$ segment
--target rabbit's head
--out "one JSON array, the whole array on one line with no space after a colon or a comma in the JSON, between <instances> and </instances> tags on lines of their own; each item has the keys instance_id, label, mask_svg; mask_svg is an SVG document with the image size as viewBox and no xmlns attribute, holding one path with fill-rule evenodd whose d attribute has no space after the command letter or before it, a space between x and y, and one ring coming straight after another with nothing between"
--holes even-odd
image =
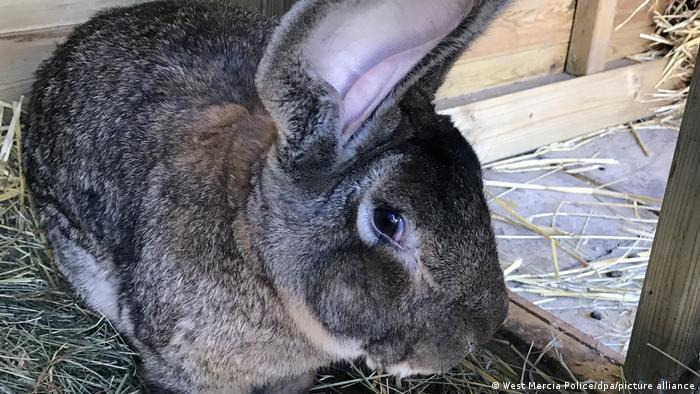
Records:
<instances>
[{"instance_id":1,"label":"rabbit's head","mask_svg":"<svg viewBox=\"0 0 700 394\"><path fill-rule=\"evenodd\" d=\"M494 15L503 1L473 0L330 0L300 2L286 15L275 32L257 73L256 84L262 101L275 122L280 135L265 162L246 210L254 227L254 240L270 275L293 318L309 339L337 358L365 357L369 366L384 366L391 372L402 375L445 371L458 362L478 343L488 340L506 315L507 297L482 186L480 165L474 151L446 117L436 115L431 100L449 65Z\"/></svg>"}]
</instances>

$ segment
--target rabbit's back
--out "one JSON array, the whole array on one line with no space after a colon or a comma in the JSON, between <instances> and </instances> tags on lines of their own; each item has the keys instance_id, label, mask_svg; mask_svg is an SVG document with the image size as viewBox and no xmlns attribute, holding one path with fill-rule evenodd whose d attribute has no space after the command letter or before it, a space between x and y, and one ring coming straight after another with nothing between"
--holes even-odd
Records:
<instances>
[{"instance_id":1,"label":"rabbit's back","mask_svg":"<svg viewBox=\"0 0 700 394\"><path fill-rule=\"evenodd\" d=\"M244 231L236 219L250 187L251 166L258 162L273 142L277 131L258 98L254 82L256 70L276 22L261 15L215 1L161 1L105 12L83 25L39 69L31 98L29 126L22 144L27 178L43 227L54 250L58 268L93 307L106 315L139 351L149 382L168 382L168 387L199 387L204 391L212 384L249 386L262 378L236 372L239 365L234 358L258 333L253 325L278 318L280 312L269 312L270 290L257 268L243 262L244 247L235 242L233 233ZM250 322L238 310L245 310L244 304L273 316ZM212 362L205 371L186 368L187 361ZM284 345L300 351L306 344L296 346ZM264 365L266 354L260 361L251 365Z\"/></svg>"},{"instance_id":2,"label":"rabbit's back","mask_svg":"<svg viewBox=\"0 0 700 394\"><path fill-rule=\"evenodd\" d=\"M147 187L148 172L186 142L203 109L213 106L235 104L252 111L262 107L254 86L255 71L276 22L259 14L234 7L225 2L159 1L125 9L108 10L76 29L72 35L38 71L31 102L29 128L25 140L29 181L40 207L44 200L58 201L73 224L111 246L118 246L129 231L110 231L118 228L129 229L138 219L137 201L141 200Z\"/></svg>"}]
</instances>

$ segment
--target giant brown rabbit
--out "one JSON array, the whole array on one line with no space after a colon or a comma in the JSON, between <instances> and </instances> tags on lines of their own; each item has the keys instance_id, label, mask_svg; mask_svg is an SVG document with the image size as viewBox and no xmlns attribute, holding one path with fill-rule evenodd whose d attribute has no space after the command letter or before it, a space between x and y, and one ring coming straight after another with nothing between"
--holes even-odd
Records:
<instances>
[{"instance_id":1,"label":"giant brown rabbit","mask_svg":"<svg viewBox=\"0 0 700 394\"><path fill-rule=\"evenodd\" d=\"M61 272L89 305L109 319L140 356L144 376L153 391L171 393L301 392L309 389L316 369L335 361L361 359L371 368L381 367L399 376L445 372L492 335L506 314L507 297L482 186L480 165L474 151L446 117L437 115L431 101L451 64L499 12L502 0L301 0L279 21L219 1L160 1L105 11L79 27L39 69L31 98L29 125L22 145L29 187Z\"/></svg>"}]
</instances>

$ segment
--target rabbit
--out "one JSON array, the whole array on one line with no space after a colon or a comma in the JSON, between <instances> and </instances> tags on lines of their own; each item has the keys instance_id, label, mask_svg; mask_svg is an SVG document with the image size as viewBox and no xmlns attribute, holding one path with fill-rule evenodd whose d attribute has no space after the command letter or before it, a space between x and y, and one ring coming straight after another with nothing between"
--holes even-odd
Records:
<instances>
[{"instance_id":1,"label":"rabbit","mask_svg":"<svg viewBox=\"0 0 700 394\"><path fill-rule=\"evenodd\" d=\"M60 272L93 309L104 315L139 354L140 370L151 391L169 393L288 393L308 391L317 368L345 360L363 360L369 368L382 368L396 376L442 373L461 361L477 345L488 341L505 317L508 302L476 154L447 117L436 115L433 101L449 67L505 5L503 0L300 0L280 21L218 1L172 0L106 10L79 27L38 69L31 97L28 127L22 143L28 187Z\"/></svg>"}]
</instances>

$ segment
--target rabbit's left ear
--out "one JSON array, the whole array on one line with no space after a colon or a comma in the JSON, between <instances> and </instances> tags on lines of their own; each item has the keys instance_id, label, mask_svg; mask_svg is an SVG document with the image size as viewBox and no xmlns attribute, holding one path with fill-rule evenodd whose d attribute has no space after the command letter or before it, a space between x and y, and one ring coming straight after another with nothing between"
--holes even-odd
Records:
<instances>
[{"instance_id":1,"label":"rabbit's left ear","mask_svg":"<svg viewBox=\"0 0 700 394\"><path fill-rule=\"evenodd\" d=\"M278 144L278 155L294 157L307 156L315 151L326 158L339 149L385 108L393 103L404 91L438 64L454 58L478 32L495 8L485 0L301 0L283 18L272 39L261 62L256 78L257 89L266 107L281 129Z\"/></svg>"}]
</instances>

